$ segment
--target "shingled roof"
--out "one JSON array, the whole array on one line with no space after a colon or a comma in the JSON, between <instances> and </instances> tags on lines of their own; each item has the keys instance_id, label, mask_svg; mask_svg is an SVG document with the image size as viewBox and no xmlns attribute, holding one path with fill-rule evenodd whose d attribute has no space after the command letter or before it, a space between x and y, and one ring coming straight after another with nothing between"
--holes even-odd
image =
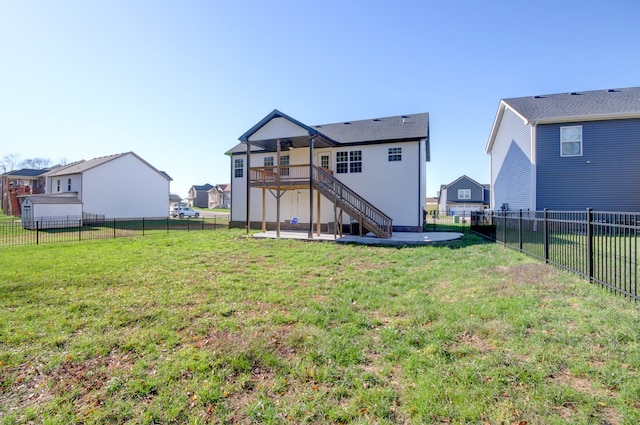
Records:
<instances>
[{"instance_id":1,"label":"shingled roof","mask_svg":"<svg viewBox=\"0 0 640 425\"><path fill-rule=\"evenodd\" d=\"M429 121L429 113L418 113L420 114L403 115L363 120L351 121L329 124L317 125L311 126L321 133L342 144L413 139L422 139L428 137Z\"/></svg>"},{"instance_id":2,"label":"shingled roof","mask_svg":"<svg viewBox=\"0 0 640 425\"><path fill-rule=\"evenodd\" d=\"M530 123L556 122L580 120L633 117L640 117L640 87L630 87L632 88L613 89L566 93L503 99L504 103L514 110Z\"/></svg>"},{"instance_id":3,"label":"shingled roof","mask_svg":"<svg viewBox=\"0 0 640 425\"><path fill-rule=\"evenodd\" d=\"M640 118L640 87L589 91L511 98L501 100L491 131L485 152L490 153L493 147L502 118L507 108L519 115L526 123L531 125L555 123L616 119Z\"/></svg>"}]
</instances>

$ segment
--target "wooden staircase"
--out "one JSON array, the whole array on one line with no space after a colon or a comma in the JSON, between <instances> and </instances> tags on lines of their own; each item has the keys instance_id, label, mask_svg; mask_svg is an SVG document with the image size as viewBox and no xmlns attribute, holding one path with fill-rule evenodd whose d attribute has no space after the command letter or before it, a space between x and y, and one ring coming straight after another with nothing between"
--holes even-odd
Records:
<instances>
[{"instance_id":1,"label":"wooden staircase","mask_svg":"<svg viewBox=\"0 0 640 425\"><path fill-rule=\"evenodd\" d=\"M328 199L333 201L335 205L344 211L351 217L357 220L360 224L361 229L367 229L380 238L389 239L392 235L392 219L363 198L322 168L314 165L312 170L313 174L312 179L314 187Z\"/></svg>"}]
</instances>

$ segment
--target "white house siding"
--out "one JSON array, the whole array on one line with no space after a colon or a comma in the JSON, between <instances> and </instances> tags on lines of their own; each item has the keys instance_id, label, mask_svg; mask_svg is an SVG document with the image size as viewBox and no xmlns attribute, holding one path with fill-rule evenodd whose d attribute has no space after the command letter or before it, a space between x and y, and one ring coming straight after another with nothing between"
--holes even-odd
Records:
<instances>
[{"instance_id":1,"label":"white house siding","mask_svg":"<svg viewBox=\"0 0 640 425\"><path fill-rule=\"evenodd\" d=\"M82 188L82 198L85 213L104 214L106 218L161 217L167 217L167 207L169 196L169 181L164 176L132 154L128 154L85 171L83 175Z\"/></svg>"},{"instance_id":2,"label":"white house siding","mask_svg":"<svg viewBox=\"0 0 640 425\"><path fill-rule=\"evenodd\" d=\"M387 144L346 146L338 148L324 148L314 149L314 164L318 165L318 158L323 152L331 155L330 164L333 175L373 205L392 218L394 227L416 227L422 224L422 200L426 198L426 176L425 141ZM233 181L232 186L233 207L231 213L231 222L241 222L246 220L246 182L247 172L246 155L231 155L231 161ZM281 199L281 223L295 217L302 223L309 223L309 189L295 189L285 192ZM362 173L336 173L336 152L349 151L362 150ZM262 222L262 188L251 188L251 222ZM282 156L290 155L290 165L309 164L309 152L307 147L280 152ZM321 223L334 222L334 207L332 201L321 196ZM267 189L266 194L266 221L276 222L276 210L277 200ZM274 158L274 166L277 161L276 152L251 154L251 167L260 167L264 165L264 158L270 156ZM402 161L388 162L388 147L402 147ZM243 178L236 178L233 167L235 158L242 158L244 162ZM317 193L313 191L313 222L317 222ZM343 213L343 223L349 223L349 216Z\"/></svg>"},{"instance_id":3,"label":"white house siding","mask_svg":"<svg viewBox=\"0 0 640 425\"><path fill-rule=\"evenodd\" d=\"M491 178L492 196L491 209L500 209L503 204L508 204L509 210L526 209L535 209L535 203L533 193L533 179L534 167L531 144L531 126L526 123L510 109L506 108L499 127L491 152Z\"/></svg>"},{"instance_id":4,"label":"white house siding","mask_svg":"<svg viewBox=\"0 0 640 425\"><path fill-rule=\"evenodd\" d=\"M78 192L78 193L82 191L82 178L81 174L71 174L47 179L48 183L48 187L46 189L46 193L51 194L69 192ZM71 181L71 187L69 190L69 178ZM58 181L61 183L58 189Z\"/></svg>"}]
</instances>

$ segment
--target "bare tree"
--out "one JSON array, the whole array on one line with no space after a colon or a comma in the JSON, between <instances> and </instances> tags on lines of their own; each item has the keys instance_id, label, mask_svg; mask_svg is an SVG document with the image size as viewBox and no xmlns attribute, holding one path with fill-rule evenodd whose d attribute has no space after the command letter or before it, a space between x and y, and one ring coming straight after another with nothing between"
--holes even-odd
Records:
<instances>
[{"instance_id":1,"label":"bare tree","mask_svg":"<svg viewBox=\"0 0 640 425\"><path fill-rule=\"evenodd\" d=\"M3 174L9 172L13 171L20 161L19 155L15 153L11 153L4 156L0 163L0 168Z\"/></svg>"},{"instance_id":2,"label":"bare tree","mask_svg":"<svg viewBox=\"0 0 640 425\"><path fill-rule=\"evenodd\" d=\"M20 165L25 168L38 169L42 169L46 168L51 165L51 160L46 158L45 158L35 157L37 158L32 158L22 161Z\"/></svg>"}]
</instances>

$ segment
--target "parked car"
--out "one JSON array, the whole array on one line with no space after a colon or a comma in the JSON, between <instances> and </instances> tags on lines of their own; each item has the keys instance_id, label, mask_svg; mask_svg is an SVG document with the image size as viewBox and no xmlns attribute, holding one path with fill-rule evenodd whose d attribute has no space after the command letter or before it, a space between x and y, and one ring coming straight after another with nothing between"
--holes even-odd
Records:
<instances>
[{"instance_id":1,"label":"parked car","mask_svg":"<svg viewBox=\"0 0 640 425\"><path fill-rule=\"evenodd\" d=\"M171 215L174 217L177 217L182 218L186 216L189 217L193 217L198 218L200 213L196 211L189 207L180 207L178 208L174 208Z\"/></svg>"}]
</instances>

